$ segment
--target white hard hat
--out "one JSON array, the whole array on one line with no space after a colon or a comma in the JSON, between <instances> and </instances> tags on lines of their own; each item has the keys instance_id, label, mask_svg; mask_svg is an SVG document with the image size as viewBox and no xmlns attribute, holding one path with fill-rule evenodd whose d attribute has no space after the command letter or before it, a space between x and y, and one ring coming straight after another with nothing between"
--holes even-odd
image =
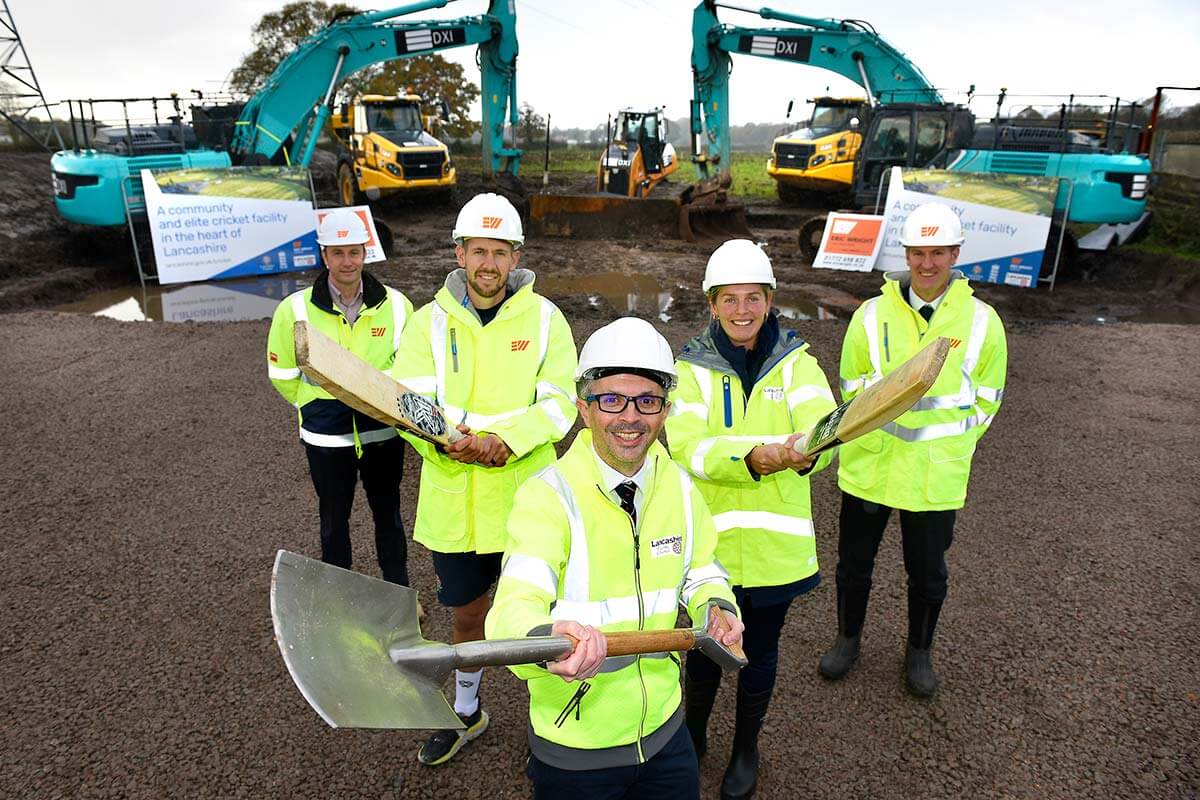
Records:
<instances>
[{"instance_id":1,"label":"white hard hat","mask_svg":"<svg viewBox=\"0 0 1200 800\"><path fill-rule=\"evenodd\" d=\"M328 246L366 244L370 238L367 227L360 216L354 211L344 208L337 208L328 212L321 221L317 230L317 240L319 245Z\"/></svg>"},{"instance_id":2,"label":"white hard hat","mask_svg":"<svg viewBox=\"0 0 1200 800\"><path fill-rule=\"evenodd\" d=\"M674 388L677 378L672 351L667 341L648 321L633 317L622 317L598 329L587 339L581 351L576 374L576 380L592 380L607 374L624 373L642 374L662 384L668 392Z\"/></svg>"},{"instance_id":3,"label":"white hard hat","mask_svg":"<svg viewBox=\"0 0 1200 800\"><path fill-rule=\"evenodd\" d=\"M957 246L963 244L964 238L961 221L956 213L946 205L931 202L923 204L910 212L902 228L900 242L902 246L912 247Z\"/></svg>"},{"instance_id":4,"label":"white hard hat","mask_svg":"<svg viewBox=\"0 0 1200 800\"><path fill-rule=\"evenodd\" d=\"M520 215L508 199L495 193L481 193L470 199L460 210L452 235L454 242L460 245L468 238L486 238L512 242L514 248L518 248L524 243L523 230Z\"/></svg>"},{"instance_id":5,"label":"white hard hat","mask_svg":"<svg viewBox=\"0 0 1200 800\"><path fill-rule=\"evenodd\" d=\"M776 282L770 260L762 248L752 241L744 239L735 239L726 242L718 247L711 255L707 263L702 288L706 293L713 288L725 285L751 283L768 285L772 289L776 289Z\"/></svg>"}]
</instances>

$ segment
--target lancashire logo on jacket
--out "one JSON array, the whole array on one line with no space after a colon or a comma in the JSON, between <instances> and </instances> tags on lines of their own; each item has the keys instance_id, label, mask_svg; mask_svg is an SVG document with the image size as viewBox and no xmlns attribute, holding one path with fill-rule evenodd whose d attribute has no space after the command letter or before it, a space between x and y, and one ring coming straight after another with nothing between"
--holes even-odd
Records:
<instances>
[{"instance_id":1,"label":"lancashire logo on jacket","mask_svg":"<svg viewBox=\"0 0 1200 800\"><path fill-rule=\"evenodd\" d=\"M523 339L521 340L513 340L511 343L511 351L515 352L519 351L523 351L527 349L531 341L527 339Z\"/></svg>"},{"instance_id":2,"label":"lancashire logo on jacket","mask_svg":"<svg viewBox=\"0 0 1200 800\"><path fill-rule=\"evenodd\" d=\"M387 327L371 327L371 335L374 337L383 337L386 333Z\"/></svg>"},{"instance_id":3,"label":"lancashire logo on jacket","mask_svg":"<svg viewBox=\"0 0 1200 800\"><path fill-rule=\"evenodd\" d=\"M651 544L652 556L656 558L669 555L677 555L681 554L683 537L680 535L676 535L657 539L652 539Z\"/></svg>"}]
</instances>

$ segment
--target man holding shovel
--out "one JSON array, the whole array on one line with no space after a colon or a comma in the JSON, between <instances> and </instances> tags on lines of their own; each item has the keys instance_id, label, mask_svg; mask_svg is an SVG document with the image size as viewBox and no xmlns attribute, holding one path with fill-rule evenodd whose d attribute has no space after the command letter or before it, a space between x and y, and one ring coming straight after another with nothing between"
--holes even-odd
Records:
<instances>
[{"instance_id":1,"label":"man holding shovel","mask_svg":"<svg viewBox=\"0 0 1200 800\"><path fill-rule=\"evenodd\" d=\"M696 620L707 619L710 603L723 610L711 616L710 633L724 645L740 647L742 630L728 577L713 555L717 539L712 518L698 490L657 441L668 411L667 395L676 382L673 354L666 340L647 321L624 317L596 331L584 345L576 374L577 408L586 426L563 457L519 488L508 523L508 541L495 602L485 627L489 638L566 634L579 641L572 655L547 664L511 667L529 685L531 757L527 769L537 798L699 797L699 781L696 755L683 721L678 658L668 653L607 658L609 633L674 626L680 604Z\"/></svg>"}]
</instances>

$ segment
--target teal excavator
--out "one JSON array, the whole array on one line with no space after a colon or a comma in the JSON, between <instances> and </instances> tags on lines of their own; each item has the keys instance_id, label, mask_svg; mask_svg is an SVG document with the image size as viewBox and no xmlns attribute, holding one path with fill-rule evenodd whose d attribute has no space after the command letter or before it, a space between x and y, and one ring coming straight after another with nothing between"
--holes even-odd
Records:
<instances>
[{"instance_id":1,"label":"teal excavator","mask_svg":"<svg viewBox=\"0 0 1200 800\"><path fill-rule=\"evenodd\" d=\"M509 0L490 0L487 14L442 21L402 22L398 18L425 10L443 7L454 0L426 0L386 10L341 17L307 39L282 61L261 89L245 103L192 107L193 125L185 125L177 115L170 125L129 125L100 129L89 139L85 124L83 145L55 153L51 161L57 210L67 220L89 226L126 225L128 208L137 209L141 199L140 170L145 169L218 168L237 165L288 164L309 166L318 137L330 115L337 87L347 76L372 65L468 45L478 45L481 74L482 138L484 172L517 176L522 151L505 145L505 125L518 123L515 77L518 48L514 3Z\"/></svg>"},{"instance_id":2,"label":"teal excavator","mask_svg":"<svg viewBox=\"0 0 1200 800\"><path fill-rule=\"evenodd\" d=\"M1029 175L1070 179L1070 192L1060 192L1058 212L1065 212L1068 222L1111 227L1114 242L1122 241L1148 220L1146 208L1151 163L1144 154L1121 153L1071 131L1069 125L1042 127L1011 124L999 119L976 126L973 113L963 106L945 102L929 80L903 53L883 39L868 23L857 20L816 19L765 8L750 8L704 0L694 8L692 62L694 89L691 107L692 158L702 179L729 174L731 153L729 79L733 53L828 69L862 86L868 99L867 121L861 123L862 144L856 157L851 191L858 208L874 207L882 179L892 166L947 169L951 171ZM738 10L783 23L788 27L750 28L722 24L717 16L717 8ZM813 257L824 224L823 215L804 223L800 239L801 251ZM1064 250L1072 250L1075 242L1069 236Z\"/></svg>"}]
</instances>

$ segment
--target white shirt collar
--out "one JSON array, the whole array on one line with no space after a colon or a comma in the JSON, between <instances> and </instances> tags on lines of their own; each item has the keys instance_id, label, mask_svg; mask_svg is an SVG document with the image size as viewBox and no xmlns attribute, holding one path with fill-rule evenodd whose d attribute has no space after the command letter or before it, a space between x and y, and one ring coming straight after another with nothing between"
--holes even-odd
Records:
<instances>
[{"instance_id":1,"label":"white shirt collar","mask_svg":"<svg viewBox=\"0 0 1200 800\"><path fill-rule=\"evenodd\" d=\"M615 487L624 482L631 481L637 486L634 502L635 508L641 517L641 508L647 492L647 488L653 474L652 460L648 455L644 460L640 469L632 476L626 476L619 472L603 461L596 452L593 445L593 454L600 472L602 489L616 502L620 504L620 499L615 491Z\"/></svg>"},{"instance_id":2,"label":"white shirt collar","mask_svg":"<svg viewBox=\"0 0 1200 800\"><path fill-rule=\"evenodd\" d=\"M949 288L949 282L942 293L932 301L926 301L918 296L910 285L907 289L907 296L909 304L914 310L918 311L926 305L931 305L935 312L946 295Z\"/></svg>"}]
</instances>

